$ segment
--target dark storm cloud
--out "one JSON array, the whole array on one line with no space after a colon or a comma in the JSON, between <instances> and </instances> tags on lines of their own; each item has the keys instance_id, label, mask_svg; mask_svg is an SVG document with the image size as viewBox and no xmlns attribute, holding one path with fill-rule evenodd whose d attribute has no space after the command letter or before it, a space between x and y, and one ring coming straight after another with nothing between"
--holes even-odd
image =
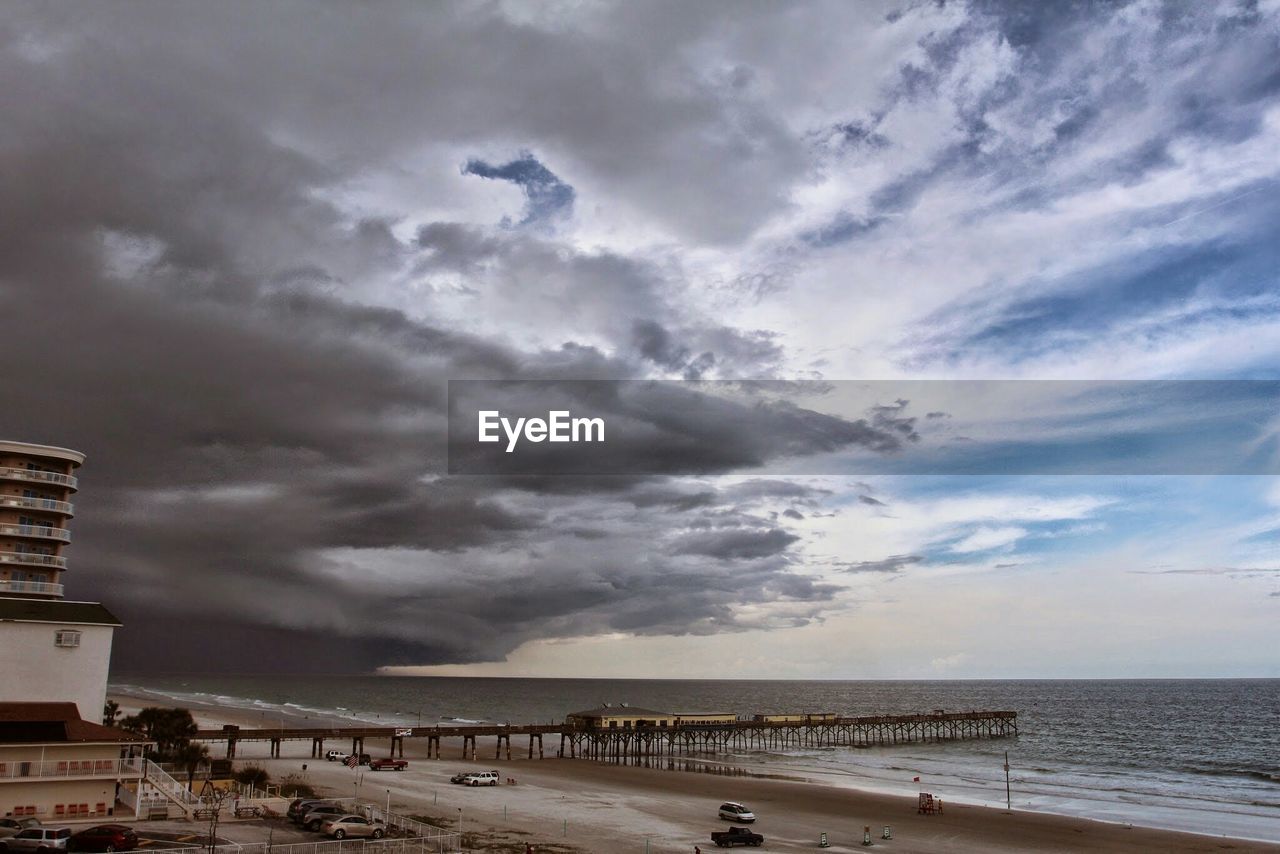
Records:
<instances>
[{"instance_id":1,"label":"dark storm cloud","mask_svg":"<svg viewBox=\"0 0 1280 854\"><path fill-rule=\"evenodd\" d=\"M523 218L519 224L528 225L571 213L575 197L574 189L562 181L530 153L526 152L519 158L500 166L495 166L476 158L469 160L462 169L463 174L474 175L484 178L508 181L518 185L525 194L527 202Z\"/></svg>"},{"instance_id":2,"label":"dark storm cloud","mask_svg":"<svg viewBox=\"0 0 1280 854\"><path fill-rule=\"evenodd\" d=\"M701 555L726 560L768 557L783 552L800 538L777 528L768 530L730 530L690 534L676 544L675 551L679 554Z\"/></svg>"},{"instance_id":3,"label":"dark storm cloud","mask_svg":"<svg viewBox=\"0 0 1280 854\"><path fill-rule=\"evenodd\" d=\"M689 363L690 354L687 348L678 345L669 331L659 323L651 320L637 320L633 326L633 338L634 344L640 355L661 367L671 371L683 371Z\"/></svg>"},{"instance_id":4,"label":"dark storm cloud","mask_svg":"<svg viewBox=\"0 0 1280 854\"><path fill-rule=\"evenodd\" d=\"M633 355L632 324L648 319L672 335L677 375L767 374L782 358L772 334L700 322L670 306L665 273L642 261L553 243L536 231L439 221L404 230L401 220L343 197L362 177L426 146L484 152L494 114L505 116L507 138L549 140L556 150L572 150L573 171L700 241L740 238L785 203L785 183L802 172L802 147L766 116L728 115L708 91L640 85L655 59L636 42L571 38L513 23L488 11L371 7L338 17L295 5L128 4L114 7L14 6L0 30L0 107L6 114L0 163L0 309L9 320L4 388L7 436L87 450L67 579L71 596L104 598L126 616L117 666L187 670L298 669L298 657L270 650L304 648L328 670L362 670L384 664L492 661L527 639L590 632L706 633L801 624L828 607L838 589L795 574L788 553L798 538L770 525L771 502L805 501L803 489L776 496L646 478L463 480L444 477L445 391L449 377L645 377L653 363ZM706 464L706 471L856 441L893 443L891 434L779 404L758 414L759 435ZM423 308L388 307L376 297L438 274L456 275L458 292L475 295L500 331L465 330ZM467 173L516 183L527 194L526 223L568 213L576 191L531 154L505 164L474 158ZM573 315L591 341L517 344L503 331ZM718 440L715 425L673 418L654 426L688 454ZM548 106L573 103L572 124Z\"/></svg>"},{"instance_id":5,"label":"dark storm cloud","mask_svg":"<svg viewBox=\"0 0 1280 854\"><path fill-rule=\"evenodd\" d=\"M909 400L899 399L892 404L873 406L871 423L877 428L891 434L896 434L906 441L918 442L920 437L915 428L916 417L904 415L909 405Z\"/></svg>"},{"instance_id":6,"label":"dark storm cloud","mask_svg":"<svg viewBox=\"0 0 1280 854\"><path fill-rule=\"evenodd\" d=\"M894 555L884 559L871 561L863 561L846 564L840 571L848 573L895 573L900 572L907 567L924 562L925 558L920 555Z\"/></svg>"}]
</instances>

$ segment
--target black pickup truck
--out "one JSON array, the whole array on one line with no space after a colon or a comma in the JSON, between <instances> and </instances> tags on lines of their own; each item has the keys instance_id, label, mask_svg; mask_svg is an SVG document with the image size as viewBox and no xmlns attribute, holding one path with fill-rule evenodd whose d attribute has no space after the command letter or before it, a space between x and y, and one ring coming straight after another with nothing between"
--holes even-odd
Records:
<instances>
[{"instance_id":1,"label":"black pickup truck","mask_svg":"<svg viewBox=\"0 0 1280 854\"><path fill-rule=\"evenodd\" d=\"M763 835L741 827L732 827L725 831L712 832L711 837L712 842L719 847L730 847L737 845L760 846L764 841Z\"/></svg>"}]
</instances>

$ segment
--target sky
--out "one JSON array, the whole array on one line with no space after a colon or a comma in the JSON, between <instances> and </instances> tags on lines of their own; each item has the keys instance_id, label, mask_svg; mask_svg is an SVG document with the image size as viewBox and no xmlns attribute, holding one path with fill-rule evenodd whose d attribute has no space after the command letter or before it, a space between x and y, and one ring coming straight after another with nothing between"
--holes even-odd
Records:
<instances>
[{"instance_id":1,"label":"sky","mask_svg":"<svg viewBox=\"0 0 1280 854\"><path fill-rule=\"evenodd\" d=\"M1063 395L1057 382L1250 381L1266 393L1280 371L1280 3L720 2L124 3L12 2L0 23L0 310L6 323L3 435L86 451L66 580L69 598L101 599L124 618L113 663L118 672L369 672L485 675L857 678L1280 676L1280 493L1275 396L1132 397L1123 414L1088 393ZM447 457L449 380L549 381L578 409L598 403L577 381L771 381L771 397L626 410L646 440L626 446L628 466L607 475L450 474ZM971 470L869 464L973 441L1015 443L1017 464ZM1161 440L1151 466L1122 439L1133 429Z\"/></svg>"}]
</instances>

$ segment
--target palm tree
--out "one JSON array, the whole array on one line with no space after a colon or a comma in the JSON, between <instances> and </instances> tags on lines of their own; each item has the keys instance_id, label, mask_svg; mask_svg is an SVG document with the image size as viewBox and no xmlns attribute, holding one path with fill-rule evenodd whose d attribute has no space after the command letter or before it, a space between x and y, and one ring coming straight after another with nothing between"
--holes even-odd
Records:
<instances>
[{"instance_id":1,"label":"palm tree","mask_svg":"<svg viewBox=\"0 0 1280 854\"><path fill-rule=\"evenodd\" d=\"M199 765L208 760L210 756L208 746L200 743L190 742L174 750L172 754L174 763L186 770L188 778L188 790L192 793L195 773Z\"/></svg>"},{"instance_id":2,"label":"palm tree","mask_svg":"<svg viewBox=\"0 0 1280 854\"><path fill-rule=\"evenodd\" d=\"M154 707L147 707L121 721L120 726L127 731L142 735L156 745L156 758L176 761L176 755L187 744L198 729L189 710Z\"/></svg>"}]
</instances>

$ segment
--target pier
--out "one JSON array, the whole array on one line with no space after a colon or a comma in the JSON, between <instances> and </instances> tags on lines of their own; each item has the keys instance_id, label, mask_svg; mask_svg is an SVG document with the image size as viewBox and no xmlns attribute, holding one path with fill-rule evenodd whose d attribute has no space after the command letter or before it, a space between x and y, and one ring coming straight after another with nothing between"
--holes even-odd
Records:
<instances>
[{"instance_id":1,"label":"pier","mask_svg":"<svg viewBox=\"0 0 1280 854\"><path fill-rule=\"evenodd\" d=\"M512 759L512 738L522 745L527 740L526 758L544 758L544 736L560 736L557 756L615 762L740 751L819 747L860 747L1017 736L1018 732L1016 711L936 712L929 714L866 716L857 717L796 715L784 720L737 719L707 723L637 724L626 726L596 726L572 719L562 724L312 728L242 728L229 725L219 730L198 730L192 740L226 743L226 758L235 758L238 742L267 741L273 758L279 757L283 741L310 740L312 758L324 758L326 741L338 744L357 755L365 752L365 740L387 741L391 757L403 757L405 739L425 740L428 758L439 759L442 739L462 739L464 758L475 759L480 756L479 739L493 739L493 759Z\"/></svg>"},{"instance_id":2,"label":"pier","mask_svg":"<svg viewBox=\"0 0 1280 854\"><path fill-rule=\"evenodd\" d=\"M708 724L692 724L670 727L597 728L585 727L566 728L561 734L562 756L617 762L740 751L798 748L859 747L983 738L1003 738L1017 735L1017 713L1012 711L981 711L889 716L833 717L815 721L742 721Z\"/></svg>"}]
</instances>

